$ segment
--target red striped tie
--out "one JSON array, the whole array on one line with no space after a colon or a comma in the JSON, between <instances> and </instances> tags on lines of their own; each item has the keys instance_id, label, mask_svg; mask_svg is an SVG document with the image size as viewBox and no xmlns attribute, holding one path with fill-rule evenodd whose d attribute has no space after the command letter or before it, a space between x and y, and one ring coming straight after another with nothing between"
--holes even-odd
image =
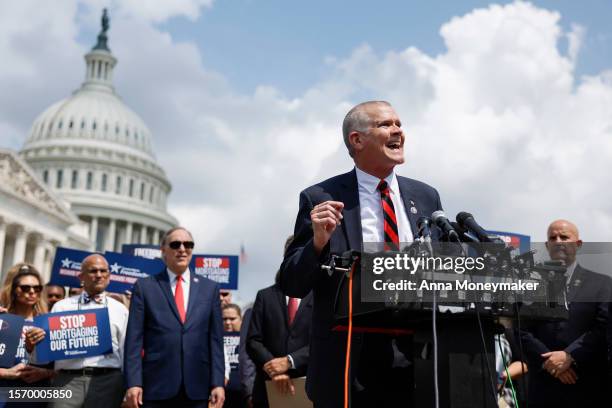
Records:
<instances>
[{"instance_id":1,"label":"red striped tie","mask_svg":"<svg viewBox=\"0 0 612 408\"><path fill-rule=\"evenodd\" d=\"M396 215L388 184L385 180L381 180L377 188L381 195L381 204L383 212L384 224L384 251L399 251L399 238Z\"/></svg>"}]
</instances>

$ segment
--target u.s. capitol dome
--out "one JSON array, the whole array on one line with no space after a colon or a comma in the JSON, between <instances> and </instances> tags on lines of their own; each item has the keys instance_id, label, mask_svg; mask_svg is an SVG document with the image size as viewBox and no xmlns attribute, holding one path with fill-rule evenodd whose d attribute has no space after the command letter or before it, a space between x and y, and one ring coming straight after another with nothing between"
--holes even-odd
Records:
<instances>
[{"instance_id":1,"label":"u.s. capitol dome","mask_svg":"<svg viewBox=\"0 0 612 408\"><path fill-rule=\"evenodd\" d=\"M177 221L166 209L167 198L171 190L171 185L164 171L157 163L152 148L151 133L142 119L125 104L113 87L113 70L117 62L107 43L108 19L105 14L102 21L102 30L93 49L85 55L86 65L85 81L72 95L51 105L36 118L20 154L52 191L69 203L71 211L89 225L89 236L97 250L119 250L123 243L158 243L162 233L176 225Z\"/></svg>"}]
</instances>

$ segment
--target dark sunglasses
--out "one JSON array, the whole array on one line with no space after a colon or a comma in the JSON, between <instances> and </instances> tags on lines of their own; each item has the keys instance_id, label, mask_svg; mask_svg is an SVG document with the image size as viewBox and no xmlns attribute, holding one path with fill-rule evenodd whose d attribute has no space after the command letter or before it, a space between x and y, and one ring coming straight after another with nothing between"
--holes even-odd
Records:
<instances>
[{"instance_id":1,"label":"dark sunglasses","mask_svg":"<svg viewBox=\"0 0 612 408\"><path fill-rule=\"evenodd\" d=\"M42 285L19 285L17 286L22 292L27 293L29 293L32 289L36 292L34 293L39 293L42 291L43 287Z\"/></svg>"},{"instance_id":2,"label":"dark sunglasses","mask_svg":"<svg viewBox=\"0 0 612 408\"><path fill-rule=\"evenodd\" d=\"M230 292L220 292L220 296L222 297L226 297L226 296L230 295Z\"/></svg>"},{"instance_id":3,"label":"dark sunglasses","mask_svg":"<svg viewBox=\"0 0 612 408\"><path fill-rule=\"evenodd\" d=\"M171 249L176 250L177 250L183 245L185 249L189 250L193 249L195 245L193 241L173 241L168 244L168 245Z\"/></svg>"}]
</instances>

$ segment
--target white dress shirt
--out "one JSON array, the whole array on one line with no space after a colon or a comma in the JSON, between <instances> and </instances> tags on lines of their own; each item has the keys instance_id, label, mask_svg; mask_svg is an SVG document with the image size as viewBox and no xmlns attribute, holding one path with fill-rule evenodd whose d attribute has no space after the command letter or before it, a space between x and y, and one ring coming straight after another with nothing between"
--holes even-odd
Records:
<instances>
[{"instance_id":1,"label":"white dress shirt","mask_svg":"<svg viewBox=\"0 0 612 408\"><path fill-rule=\"evenodd\" d=\"M70 370L81 369L85 367L93 367L122 368L125 336L128 318L128 310L123 304L108 296L102 293L102 302L98 303L92 300L84 304L82 295L70 297L57 302L52 308L52 312L57 312L83 310L103 308L108 307L110 327L111 325L112 353L103 355L80 358L55 361L55 370L67 369Z\"/></svg>"},{"instance_id":2,"label":"white dress shirt","mask_svg":"<svg viewBox=\"0 0 612 408\"><path fill-rule=\"evenodd\" d=\"M377 189L380 179L365 172L356 167L360 207L360 211L363 241L364 243L382 243L385 241L384 236L384 220L380 193ZM394 206L396 217L400 243L409 243L413 242L413 235L404 204L402 200L396 175L393 171L385 180L389 187L392 201Z\"/></svg>"},{"instance_id":3,"label":"white dress shirt","mask_svg":"<svg viewBox=\"0 0 612 408\"><path fill-rule=\"evenodd\" d=\"M188 304L190 284L190 271L188 267L182 274L182 279L183 279L181 283L183 291L184 308L185 314L188 309ZM171 289L173 296L175 295L177 280L177 275L167 268L166 271L168 275Z\"/></svg>"}]
</instances>

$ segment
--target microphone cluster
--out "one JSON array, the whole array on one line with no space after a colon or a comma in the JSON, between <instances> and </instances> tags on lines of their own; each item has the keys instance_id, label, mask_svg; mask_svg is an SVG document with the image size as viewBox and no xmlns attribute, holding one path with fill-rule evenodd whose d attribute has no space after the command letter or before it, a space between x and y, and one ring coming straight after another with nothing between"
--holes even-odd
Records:
<instances>
[{"instance_id":1,"label":"microphone cluster","mask_svg":"<svg viewBox=\"0 0 612 408\"><path fill-rule=\"evenodd\" d=\"M472 214L465 212L459 212L456 217L456 222L450 222L443 210L439 210L432 213L431 217L420 217L417 223L418 235L425 241L431 241L431 226L435 224L442 232L442 240L450 242L487 243L497 243L498 239L489 237L485 229L477 223Z\"/></svg>"}]
</instances>

